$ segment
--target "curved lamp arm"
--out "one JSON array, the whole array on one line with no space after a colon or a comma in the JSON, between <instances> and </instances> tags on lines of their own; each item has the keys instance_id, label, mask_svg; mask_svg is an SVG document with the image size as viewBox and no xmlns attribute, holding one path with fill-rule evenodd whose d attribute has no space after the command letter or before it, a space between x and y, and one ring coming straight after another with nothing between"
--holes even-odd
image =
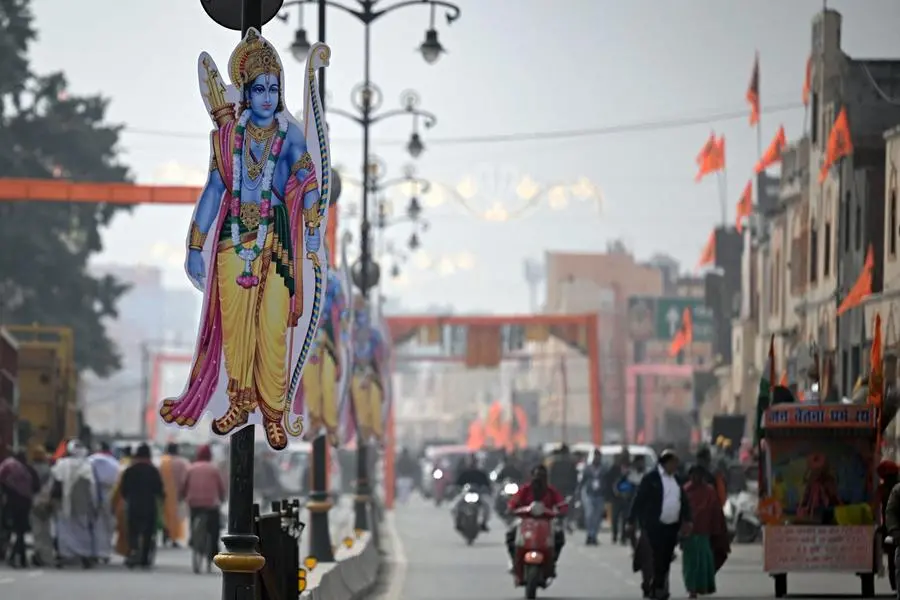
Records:
<instances>
[{"instance_id":1,"label":"curved lamp arm","mask_svg":"<svg viewBox=\"0 0 900 600\"><path fill-rule=\"evenodd\" d=\"M403 177L388 180L381 182L375 182L370 189L377 192L393 187L405 184L413 183L419 186L420 193L428 193L431 186L431 182L427 180L416 177Z\"/></svg>"},{"instance_id":2,"label":"curved lamp arm","mask_svg":"<svg viewBox=\"0 0 900 600\"><path fill-rule=\"evenodd\" d=\"M370 123L374 125L384 120L392 118L397 116L410 115L422 118L424 122L425 127L431 129L437 122L437 117L431 112L415 108L402 108L398 109L394 109L382 112L370 118Z\"/></svg>"},{"instance_id":3,"label":"curved lamp arm","mask_svg":"<svg viewBox=\"0 0 900 600\"><path fill-rule=\"evenodd\" d=\"M351 15L361 21L366 22L367 16L365 12L351 8L333 0L325 0L325 4L330 7L335 8ZM282 8L287 8L294 5L311 4L317 3L320 0L287 0L282 6Z\"/></svg>"},{"instance_id":4,"label":"curved lamp arm","mask_svg":"<svg viewBox=\"0 0 900 600\"><path fill-rule=\"evenodd\" d=\"M371 23L382 16L399 9L411 6L422 5L433 7L441 7L446 9L446 19L448 24L451 24L460 17L461 11L459 7L451 3L444 0L404 0L382 9L371 12L371 18L366 22Z\"/></svg>"}]
</instances>

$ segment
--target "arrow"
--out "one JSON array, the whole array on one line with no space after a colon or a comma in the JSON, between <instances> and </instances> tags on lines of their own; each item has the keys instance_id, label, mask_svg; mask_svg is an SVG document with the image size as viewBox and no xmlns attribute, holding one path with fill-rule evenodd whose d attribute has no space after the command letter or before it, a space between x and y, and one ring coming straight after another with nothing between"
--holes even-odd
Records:
<instances>
[{"instance_id":1,"label":"arrow","mask_svg":"<svg viewBox=\"0 0 900 600\"><path fill-rule=\"evenodd\" d=\"M680 319L680 314L674 306L669 309L666 315L666 320L669 325L669 338L674 337L677 331L679 325Z\"/></svg>"}]
</instances>

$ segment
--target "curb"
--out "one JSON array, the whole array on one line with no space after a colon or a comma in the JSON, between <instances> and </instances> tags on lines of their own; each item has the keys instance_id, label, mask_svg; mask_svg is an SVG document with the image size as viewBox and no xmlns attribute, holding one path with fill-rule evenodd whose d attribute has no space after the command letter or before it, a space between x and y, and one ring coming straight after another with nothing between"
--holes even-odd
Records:
<instances>
[{"instance_id":1,"label":"curb","mask_svg":"<svg viewBox=\"0 0 900 600\"><path fill-rule=\"evenodd\" d=\"M336 554L336 563L327 571L323 573L317 584L303 593L300 598L304 600L359 600L367 595L377 583L382 563L381 555L369 533L363 533L351 548L339 548Z\"/></svg>"}]
</instances>

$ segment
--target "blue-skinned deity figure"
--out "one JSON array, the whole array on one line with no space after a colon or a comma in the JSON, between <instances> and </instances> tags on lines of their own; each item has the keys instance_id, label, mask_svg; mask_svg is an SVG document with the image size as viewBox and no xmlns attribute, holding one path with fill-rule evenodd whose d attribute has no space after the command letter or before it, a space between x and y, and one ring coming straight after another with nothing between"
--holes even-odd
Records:
<instances>
[{"instance_id":1,"label":"blue-skinned deity figure","mask_svg":"<svg viewBox=\"0 0 900 600\"><path fill-rule=\"evenodd\" d=\"M191 428L216 400L221 406L212 423L213 433L225 436L252 422L260 422L272 449L285 449L289 437L302 434L302 419L291 420L288 398L309 356L323 303L327 264L321 242L327 217L330 176L328 142L317 85L316 68L327 65L329 51L324 45L313 48L304 77L304 125L294 120L284 103L284 72L275 48L252 28L234 51L227 66L232 85L225 87L213 60L206 52L200 55L198 70L204 102L215 124L212 132L208 179L201 192L189 229L186 262L187 277L204 293L203 309L192 371L183 395L165 400L159 412L166 422Z\"/></svg>"}]
</instances>

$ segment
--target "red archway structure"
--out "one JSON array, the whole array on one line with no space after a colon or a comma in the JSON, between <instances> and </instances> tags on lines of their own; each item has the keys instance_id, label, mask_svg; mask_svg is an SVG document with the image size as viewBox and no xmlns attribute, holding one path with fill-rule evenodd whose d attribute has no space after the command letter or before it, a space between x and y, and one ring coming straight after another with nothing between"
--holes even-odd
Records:
<instances>
[{"instance_id":1,"label":"red archway structure","mask_svg":"<svg viewBox=\"0 0 900 600\"><path fill-rule=\"evenodd\" d=\"M428 315L418 315L390 316L385 319L393 344L407 340L420 329L448 325L468 328L514 326L533 326L547 328L549 334L579 348L587 354L589 367L588 371L591 418L592 442L596 445L602 444L603 435L602 404L599 375L599 320L597 314L535 314L531 315L460 315L456 316ZM394 502L395 416L395 407L392 407L386 430L385 467L385 497L387 507L391 508ZM438 359L463 361L463 356ZM572 331L573 327L581 330L582 336Z\"/></svg>"},{"instance_id":2,"label":"red archway structure","mask_svg":"<svg viewBox=\"0 0 900 600\"><path fill-rule=\"evenodd\" d=\"M626 369L626 436L630 439L634 439L638 432L636 424L637 420L637 379L644 376L657 377L690 379L694 372L694 366L689 364L679 365L655 363L629 365ZM645 423L654 423L656 416L656 406L651 403L644 405L645 415ZM646 443L655 441L652 432L649 437L641 442ZM647 392L653 390L651 385Z\"/></svg>"},{"instance_id":3,"label":"red archway structure","mask_svg":"<svg viewBox=\"0 0 900 600\"><path fill-rule=\"evenodd\" d=\"M404 340L421 328L438 327L446 325L468 327L536 326L548 328L550 334L568 343L578 346L587 354L589 365L589 393L591 405L591 420L592 442L598 445L602 443L603 433L602 410L599 375L599 331L598 316L594 314L537 314L533 315L467 315L449 316L429 315L407 316L390 316L385 319L394 344ZM575 339L579 335L570 333L572 327L583 328L583 338L581 342Z\"/></svg>"}]
</instances>

